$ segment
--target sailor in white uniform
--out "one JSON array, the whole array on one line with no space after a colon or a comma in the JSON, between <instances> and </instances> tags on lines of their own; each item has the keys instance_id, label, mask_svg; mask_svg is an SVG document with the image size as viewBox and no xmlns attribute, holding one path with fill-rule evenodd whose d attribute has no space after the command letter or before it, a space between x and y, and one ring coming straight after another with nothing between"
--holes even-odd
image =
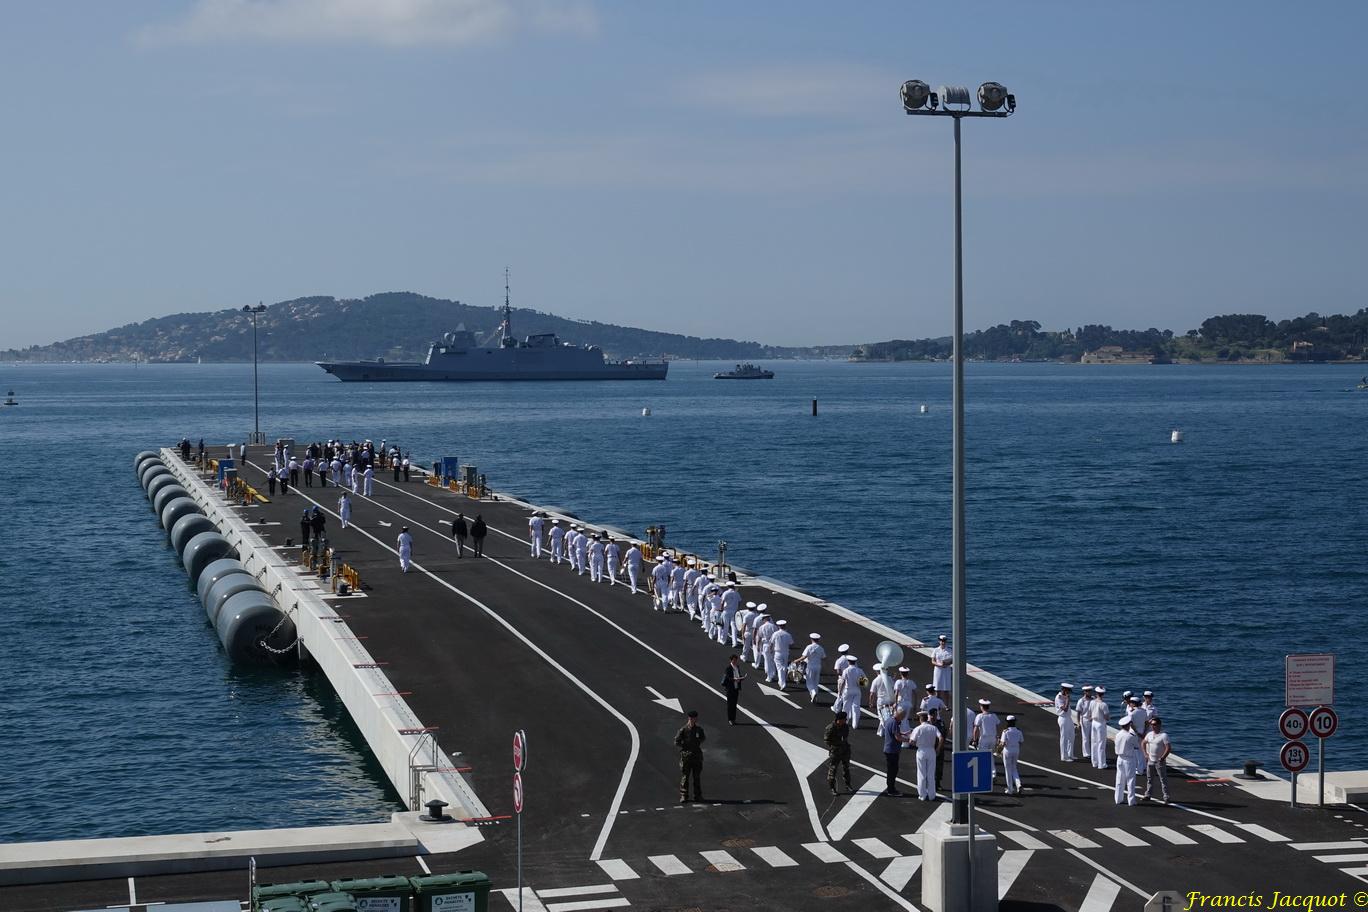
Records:
<instances>
[{"instance_id":1,"label":"sailor in white uniform","mask_svg":"<svg viewBox=\"0 0 1368 912\"><path fill-rule=\"evenodd\" d=\"M862 710L861 689L860 678L864 675L856 656L847 654L847 664L838 679L837 686L838 699L833 707L838 711L847 711L849 718L849 722L851 730L858 729Z\"/></svg>"},{"instance_id":2,"label":"sailor in white uniform","mask_svg":"<svg viewBox=\"0 0 1368 912\"><path fill-rule=\"evenodd\" d=\"M576 549L577 573L584 576L588 569L588 552L590 539L582 526L576 539Z\"/></svg>"},{"instance_id":3,"label":"sailor in white uniform","mask_svg":"<svg viewBox=\"0 0 1368 912\"><path fill-rule=\"evenodd\" d=\"M1005 792L1010 795L1020 794L1021 782L1018 766L1019 753L1025 736L1017 726L1016 716L1009 714L1006 718L1006 728L1001 732L998 741L1001 747L1005 781Z\"/></svg>"},{"instance_id":4,"label":"sailor in white uniform","mask_svg":"<svg viewBox=\"0 0 1368 912\"><path fill-rule=\"evenodd\" d=\"M918 697L916 686L910 677L910 669L902 665L898 670L898 678L894 679L893 694L893 701L895 708L903 708L905 717L912 718Z\"/></svg>"},{"instance_id":5,"label":"sailor in white uniform","mask_svg":"<svg viewBox=\"0 0 1368 912\"><path fill-rule=\"evenodd\" d=\"M990 699L979 699L979 712L975 718L972 731L971 745L977 749L984 750L991 750L996 743L1001 719L992 711ZM996 779L996 770L994 769L992 778Z\"/></svg>"},{"instance_id":6,"label":"sailor in white uniform","mask_svg":"<svg viewBox=\"0 0 1368 912\"><path fill-rule=\"evenodd\" d=\"M605 547L605 554L606 568L610 586L615 586L617 583L617 578L621 556L619 543L609 537Z\"/></svg>"},{"instance_id":7,"label":"sailor in white uniform","mask_svg":"<svg viewBox=\"0 0 1368 912\"><path fill-rule=\"evenodd\" d=\"M1082 695L1076 705L1076 718L1080 736L1081 760L1092 762L1090 706L1095 699L1095 688L1091 685L1084 684L1082 688Z\"/></svg>"},{"instance_id":8,"label":"sailor in white uniform","mask_svg":"<svg viewBox=\"0 0 1368 912\"><path fill-rule=\"evenodd\" d=\"M559 519L552 519L551 529L549 534L551 551L551 562L558 565L564 558L564 550L565 528L560 525Z\"/></svg>"},{"instance_id":9,"label":"sailor in white uniform","mask_svg":"<svg viewBox=\"0 0 1368 912\"><path fill-rule=\"evenodd\" d=\"M674 563L671 568L669 599L671 607L677 611L683 611L685 607L684 582L687 570L682 563Z\"/></svg>"},{"instance_id":10,"label":"sailor in white uniform","mask_svg":"<svg viewBox=\"0 0 1368 912\"><path fill-rule=\"evenodd\" d=\"M850 647L849 644L843 643L837 647L837 657L834 663L833 670L835 674L839 677L844 670L849 661L848 655Z\"/></svg>"},{"instance_id":11,"label":"sailor in white uniform","mask_svg":"<svg viewBox=\"0 0 1368 912\"><path fill-rule=\"evenodd\" d=\"M1071 712L1071 698L1072 684L1065 682L1061 682L1059 691L1054 699L1054 704L1059 734L1060 761L1070 762L1074 760L1074 746L1075 728Z\"/></svg>"},{"instance_id":12,"label":"sailor in white uniform","mask_svg":"<svg viewBox=\"0 0 1368 912\"><path fill-rule=\"evenodd\" d=\"M929 721L929 713L920 710L917 714L919 724L911 731L910 744L916 751L917 783L918 798L924 801L936 801L935 780L935 771L936 759L941 749L942 737L938 728Z\"/></svg>"},{"instance_id":13,"label":"sailor in white uniform","mask_svg":"<svg viewBox=\"0 0 1368 912\"><path fill-rule=\"evenodd\" d=\"M885 692L885 679L882 673L883 664L875 662L871 669L871 674L867 697L868 706L879 721L876 726L876 733L882 735L885 723L892 717L892 691Z\"/></svg>"},{"instance_id":14,"label":"sailor in white uniform","mask_svg":"<svg viewBox=\"0 0 1368 912\"><path fill-rule=\"evenodd\" d=\"M934 687L934 683L929 683L925 685L926 695L921 701L918 709L929 713L936 712L938 718L945 718L947 706L944 702L938 695Z\"/></svg>"},{"instance_id":15,"label":"sailor in white uniform","mask_svg":"<svg viewBox=\"0 0 1368 912\"><path fill-rule=\"evenodd\" d=\"M1154 695L1153 691L1145 690L1142 695L1142 707L1147 711L1147 718L1151 719L1159 715L1158 708L1154 701Z\"/></svg>"},{"instance_id":16,"label":"sailor in white uniform","mask_svg":"<svg viewBox=\"0 0 1368 912\"><path fill-rule=\"evenodd\" d=\"M350 521L352 511L351 500L346 490L344 489L338 502L338 512L341 522L341 528L346 529Z\"/></svg>"},{"instance_id":17,"label":"sailor in white uniform","mask_svg":"<svg viewBox=\"0 0 1368 912\"><path fill-rule=\"evenodd\" d=\"M775 678L774 659L774 654L770 645L774 633L778 628L769 614L765 612L757 632L756 647L759 658L764 667L767 683L773 683Z\"/></svg>"},{"instance_id":18,"label":"sailor in white uniform","mask_svg":"<svg viewBox=\"0 0 1368 912\"><path fill-rule=\"evenodd\" d=\"M756 603L752 601L746 601L737 614L735 622L736 637L740 644L740 654L742 661L747 661L747 653L750 646L750 626L753 620Z\"/></svg>"},{"instance_id":19,"label":"sailor in white uniform","mask_svg":"<svg viewBox=\"0 0 1368 912\"><path fill-rule=\"evenodd\" d=\"M369 497L373 497L374 477L374 471L371 465L367 463L364 473L364 496Z\"/></svg>"},{"instance_id":20,"label":"sailor in white uniform","mask_svg":"<svg viewBox=\"0 0 1368 912\"><path fill-rule=\"evenodd\" d=\"M629 548L624 559L624 566L627 572L630 586L630 590L633 595L637 595L642 562L642 553L638 545L634 541Z\"/></svg>"},{"instance_id":21,"label":"sailor in white uniform","mask_svg":"<svg viewBox=\"0 0 1368 912\"><path fill-rule=\"evenodd\" d=\"M350 471L350 485L353 494L359 494L361 490L361 473L356 465L352 465Z\"/></svg>"},{"instance_id":22,"label":"sailor in white uniform","mask_svg":"<svg viewBox=\"0 0 1368 912\"><path fill-rule=\"evenodd\" d=\"M793 635L786 629L788 622L785 618L776 621L776 630L771 636L770 643L773 654L777 680L780 686L781 691L787 689L790 658L790 652L793 642Z\"/></svg>"},{"instance_id":23,"label":"sailor in white uniform","mask_svg":"<svg viewBox=\"0 0 1368 912\"><path fill-rule=\"evenodd\" d=\"M736 615L740 605L740 593L734 582L728 581L725 590L721 596L722 617L723 631L730 646L734 648L738 645L735 624Z\"/></svg>"},{"instance_id":24,"label":"sailor in white uniform","mask_svg":"<svg viewBox=\"0 0 1368 912\"><path fill-rule=\"evenodd\" d=\"M697 580L701 574L693 557L687 557L683 581L683 590L684 606L690 619L695 619L698 607L698 595Z\"/></svg>"},{"instance_id":25,"label":"sailor in white uniform","mask_svg":"<svg viewBox=\"0 0 1368 912\"><path fill-rule=\"evenodd\" d=\"M815 704L820 681L821 663L825 657L825 651L820 644L821 634L814 632L809 635L810 641L799 658L804 663L806 688L810 697L810 703Z\"/></svg>"},{"instance_id":26,"label":"sailor in white uniform","mask_svg":"<svg viewBox=\"0 0 1368 912\"><path fill-rule=\"evenodd\" d=\"M1139 696L1131 696L1129 703L1129 713L1132 718L1132 730L1140 739L1148 730L1148 720L1151 716L1150 712L1144 708L1142 700Z\"/></svg>"},{"instance_id":27,"label":"sailor in white uniform","mask_svg":"<svg viewBox=\"0 0 1368 912\"><path fill-rule=\"evenodd\" d=\"M412 537L407 526L403 526L397 538L397 544L399 556L399 561L403 572L407 573L411 565L412 549Z\"/></svg>"},{"instance_id":28,"label":"sailor in white uniform","mask_svg":"<svg viewBox=\"0 0 1368 912\"><path fill-rule=\"evenodd\" d=\"M542 549L542 541L544 521L540 512L534 512L529 521L530 556L535 559L540 558Z\"/></svg>"},{"instance_id":29,"label":"sailor in white uniform","mask_svg":"<svg viewBox=\"0 0 1368 912\"><path fill-rule=\"evenodd\" d=\"M933 682L938 692L947 693L952 690L953 651L948 647L948 637L941 634L938 638L938 645L932 652L931 659L933 667Z\"/></svg>"},{"instance_id":30,"label":"sailor in white uniform","mask_svg":"<svg viewBox=\"0 0 1368 912\"><path fill-rule=\"evenodd\" d=\"M1095 688L1096 697L1089 706L1089 713L1091 756L1093 767L1100 769L1107 769L1107 725L1110 715L1105 698L1106 688L1100 685Z\"/></svg>"},{"instance_id":31,"label":"sailor in white uniform","mask_svg":"<svg viewBox=\"0 0 1368 912\"><path fill-rule=\"evenodd\" d=\"M1115 790L1114 797L1116 805L1127 804L1134 807L1137 803L1136 780L1139 770L1137 765L1141 762L1140 742L1132 727L1132 718L1128 714L1120 719L1118 732L1115 741L1116 767Z\"/></svg>"},{"instance_id":32,"label":"sailor in white uniform","mask_svg":"<svg viewBox=\"0 0 1368 912\"><path fill-rule=\"evenodd\" d=\"M592 542L589 547L589 554L590 576L591 582L598 583L602 582L604 574L605 554L605 546L600 535L596 533L593 537Z\"/></svg>"},{"instance_id":33,"label":"sailor in white uniform","mask_svg":"<svg viewBox=\"0 0 1368 912\"><path fill-rule=\"evenodd\" d=\"M667 611L668 580L669 573L663 556L658 556L652 572L653 594L653 610L660 611Z\"/></svg>"}]
</instances>

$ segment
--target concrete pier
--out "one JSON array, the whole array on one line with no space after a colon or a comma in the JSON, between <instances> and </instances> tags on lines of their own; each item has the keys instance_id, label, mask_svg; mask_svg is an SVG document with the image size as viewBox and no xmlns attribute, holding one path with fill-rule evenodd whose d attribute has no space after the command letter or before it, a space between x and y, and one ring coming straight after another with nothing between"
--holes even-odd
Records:
<instances>
[{"instance_id":1,"label":"concrete pier","mask_svg":"<svg viewBox=\"0 0 1368 912\"><path fill-rule=\"evenodd\" d=\"M243 554L244 562L294 620L308 654L338 691L400 795L415 809L437 796L468 823L432 824L362 821L355 841L299 837L324 853L299 862L281 850L266 880L481 869L496 883L491 909L516 909L511 743L514 730L526 729L530 745L522 820L525 910L810 908L922 910L923 845L949 818L949 802L884 797L883 755L868 714L852 737L854 794L830 795L822 733L830 720L835 646L847 642L868 672L879 640L894 639L918 682L930 681L929 648L905 635L781 583L741 573L742 601L765 602L803 645L810 630L822 633L829 655L815 707L804 690L768 688L749 666L737 726L726 725L720 679L731 648L709 641L685 615L652 611L649 598L530 557L527 531L532 505L504 497L475 498L378 472L373 497L354 496L352 525L340 529L335 486L296 488L265 503L234 507L168 451L162 454L179 481ZM1027 739L1022 755L1023 795L1004 796L1001 785L976 803L975 822L995 838L997 895L1003 909L1137 910L1162 889L1211 895L1354 893L1368 885L1368 816L1352 806L1292 811L1274 794L1180 760L1169 774L1174 803L1114 804L1114 771L1059 761L1056 722L1046 697L971 667L970 699L989 698L999 715L1016 714ZM245 855L205 856L200 864L109 877L119 846L60 843L0 847L0 910L139 908L129 902L189 902L245 898ZM297 566L297 548L283 548L303 509L317 504L328 516L327 537L363 582L360 595L341 597ZM674 734L692 707L705 727L704 801L680 806ZM483 558L458 557L450 532L456 514L483 515L491 530ZM242 477L262 491L270 452L250 447ZM394 540L404 525L414 535L413 568L401 573ZM899 789L915 796L911 755L903 760ZM238 840L284 845L286 837L234 835ZM353 848L372 853L366 860L325 854ZM158 853L157 846L125 846L125 855ZM41 867L46 884L17 883Z\"/></svg>"}]
</instances>

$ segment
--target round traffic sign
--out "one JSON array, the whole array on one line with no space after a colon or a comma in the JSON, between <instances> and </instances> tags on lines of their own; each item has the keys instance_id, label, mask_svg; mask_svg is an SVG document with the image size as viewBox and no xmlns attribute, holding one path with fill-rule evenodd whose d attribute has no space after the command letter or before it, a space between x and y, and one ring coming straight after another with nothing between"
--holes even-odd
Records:
<instances>
[{"instance_id":1,"label":"round traffic sign","mask_svg":"<svg viewBox=\"0 0 1368 912\"><path fill-rule=\"evenodd\" d=\"M1287 709L1279 718L1279 729L1283 736L1290 740L1299 740L1305 735L1309 721L1307 714L1301 709L1295 707Z\"/></svg>"},{"instance_id":2,"label":"round traffic sign","mask_svg":"<svg viewBox=\"0 0 1368 912\"><path fill-rule=\"evenodd\" d=\"M521 814L523 810L524 799L523 786L520 772L515 772L513 779L513 801L515 813Z\"/></svg>"},{"instance_id":3,"label":"round traffic sign","mask_svg":"<svg viewBox=\"0 0 1368 912\"><path fill-rule=\"evenodd\" d=\"M1338 725L1338 718L1336 712L1330 706L1320 706L1311 713L1309 719L1309 727L1312 733L1319 738L1328 738L1336 732Z\"/></svg>"},{"instance_id":4,"label":"round traffic sign","mask_svg":"<svg viewBox=\"0 0 1368 912\"><path fill-rule=\"evenodd\" d=\"M1310 752L1306 745L1300 741L1293 740L1285 743L1280 751L1280 761L1283 767L1291 773L1299 773L1309 764Z\"/></svg>"},{"instance_id":5,"label":"round traffic sign","mask_svg":"<svg viewBox=\"0 0 1368 912\"><path fill-rule=\"evenodd\" d=\"M519 730L514 733L513 742L513 764L515 772L520 772L525 768L526 754L526 738L524 730Z\"/></svg>"}]
</instances>

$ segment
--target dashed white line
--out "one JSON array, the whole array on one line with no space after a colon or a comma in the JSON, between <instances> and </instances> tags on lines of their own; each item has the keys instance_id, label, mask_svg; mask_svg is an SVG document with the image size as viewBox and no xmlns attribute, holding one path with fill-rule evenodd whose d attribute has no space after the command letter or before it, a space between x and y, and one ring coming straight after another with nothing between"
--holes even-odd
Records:
<instances>
[{"instance_id":1,"label":"dashed white line","mask_svg":"<svg viewBox=\"0 0 1368 912\"><path fill-rule=\"evenodd\" d=\"M1123 846L1132 847L1149 845L1146 841L1120 828L1110 827L1102 827L1095 831L1109 838Z\"/></svg>"},{"instance_id":2,"label":"dashed white line","mask_svg":"<svg viewBox=\"0 0 1368 912\"><path fill-rule=\"evenodd\" d=\"M821 861L826 863L845 862L850 861L843 853L828 843L818 842L816 843L804 843L803 847Z\"/></svg>"},{"instance_id":3,"label":"dashed white line","mask_svg":"<svg viewBox=\"0 0 1368 912\"><path fill-rule=\"evenodd\" d=\"M630 901L623 897L614 898L551 903L546 905L547 912L587 912L594 910L625 907L630 905Z\"/></svg>"},{"instance_id":4,"label":"dashed white line","mask_svg":"<svg viewBox=\"0 0 1368 912\"><path fill-rule=\"evenodd\" d=\"M893 849L881 840L873 837L866 837L850 841L876 859L890 859L899 857L900 853Z\"/></svg>"},{"instance_id":5,"label":"dashed white line","mask_svg":"<svg viewBox=\"0 0 1368 912\"><path fill-rule=\"evenodd\" d=\"M1099 844L1072 830L1064 829L1062 830L1050 830L1051 834L1067 844L1076 848L1083 848L1087 849L1096 848L1100 848Z\"/></svg>"},{"instance_id":6,"label":"dashed white line","mask_svg":"<svg viewBox=\"0 0 1368 912\"><path fill-rule=\"evenodd\" d=\"M1079 912L1109 912L1120 892L1120 887L1117 883L1098 873L1094 879L1080 908Z\"/></svg>"},{"instance_id":7,"label":"dashed white line","mask_svg":"<svg viewBox=\"0 0 1368 912\"><path fill-rule=\"evenodd\" d=\"M1227 832L1216 826L1209 824L1191 824L1189 828L1210 838L1218 842L1229 844L1242 843L1246 841L1243 838Z\"/></svg>"},{"instance_id":8,"label":"dashed white line","mask_svg":"<svg viewBox=\"0 0 1368 912\"><path fill-rule=\"evenodd\" d=\"M560 898L619 892L615 883L537 890L538 895L542 899Z\"/></svg>"},{"instance_id":9,"label":"dashed white line","mask_svg":"<svg viewBox=\"0 0 1368 912\"><path fill-rule=\"evenodd\" d=\"M598 859L596 863L614 881L639 879L639 875L624 861L620 859Z\"/></svg>"},{"instance_id":10,"label":"dashed white line","mask_svg":"<svg viewBox=\"0 0 1368 912\"><path fill-rule=\"evenodd\" d=\"M1345 849L1357 849L1365 847L1365 843L1360 841L1340 841L1338 842L1324 842L1290 843L1290 847L1299 851L1331 851Z\"/></svg>"},{"instance_id":11,"label":"dashed white line","mask_svg":"<svg viewBox=\"0 0 1368 912\"><path fill-rule=\"evenodd\" d=\"M1267 841L1274 842L1291 842L1290 838L1269 829L1258 824L1246 823L1239 823L1235 825L1244 830Z\"/></svg>"},{"instance_id":12,"label":"dashed white line","mask_svg":"<svg viewBox=\"0 0 1368 912\"><path fill-rule=\"evenodd\" d=\"M673 876L689 874L693 871L688 867L677 857L671 854L648 856L648 860L658 868L664 875Z\"/></svg>"},{"instance_id":13,"label":"dashed white line","mask_svg":"<svg viewBox=\"0 0 1368 912\"><path fill-rule=\"evenodd\" d=\"M880 879L896 891L902 891L920 867L922 862L922 857L918 855L902 856L892 860L880 875Z\"/></svg>"},{"instance_id":14,"label":"dashed white line","mask_svg":"<svg viewBox=\"0 0 1368 912\"><path fill-rule=\"evenodd\" d=\"M999 835L1003 836L1014 842L1023 849L1032 850L1046 850L1050 848L1048 844L1032 836L1025 832L1017 830L1006 830L1000 831Z\"/></svg>"},{"instance_id":15,"label":"dashed white line","mask_svg":"<svg viewBox=\"0 0 1368 912\"><path fill-rule=\"evenodd\" d=\"M718 850L704 851L699 853L718 873L727 873L745 870L745 867L726 851Z\"/></svg>"},{"instance_id":16,"label":"dashed white line","mask_svg":"<svg viewBox=\"0 0 1368 912\"><path fill-rule=\"evenodd\" d=\"M1033 854L1033 850L1007 850L1003 852L998 861L998 894L999 900L1003 899Z\"/></svg>"},{"instance_id":17,"label":"dashed white line","mask_svg":"<svg viewBox=\"0 0 1368 912\"><path fill-rule=\"evenodd\" d=\"M797 866L798 862L777 847L773 846L754 847L750 850L772 867L776 868Z\"/></svg>"},{"instance_id":18,"label":"dashed white line","mask_svg":"<svg viewBox=\"0 0 1368 912\"><path fill-rule=\"evenodd\" d=\"M1195 845L1197 841L1167 826L1143 826L1144 830L1162 839L1175 845Z\"/></svg>"},{"instance_id":19,"label":"dashed white line","mask_svg":"<svg viewBox=\"0 0 1368 912\"><path fill-rule=\"evenodd\" d=\"M847 800L845 804L826 826L828 834L832 840L840 840L848 834L855 824L879 797L886 776L882 774L875 774Z\"/></svg>"}]
</instances>

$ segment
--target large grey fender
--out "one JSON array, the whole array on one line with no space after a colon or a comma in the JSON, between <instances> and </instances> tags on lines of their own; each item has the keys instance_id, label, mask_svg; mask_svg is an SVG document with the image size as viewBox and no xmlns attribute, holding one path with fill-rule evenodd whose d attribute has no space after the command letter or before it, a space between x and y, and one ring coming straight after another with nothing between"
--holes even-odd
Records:
<instances>
[{"instance_id":1,"label":"large grey fender","mask_svg":"<svg viewBox=\"0 0 1368 912\"><path fill-rule=\"evenodd\" d=\"M174 499L165 504L161 512L161 523L168 534L178 520L184 516L201 512L199 506L188 497Z\"/></svg>"},{"instance_id":2,"label":"large grey fender","mask_svg":"<svg viewBox=\"0 0 1368 912\"><path fill-rule=\"evenodd\" d=\"M149 478L146 488L146 492L149 502L153 500L159 490L169 485L180 485L179 480L172 474L170 473Z\"/></svg>"},{"instance_id":3,"label":"large grey fender","mask_svg":"<svg viewBox=\"0 0 1368 912\"><path fill-rule=\"evenodd\" d=\"M211 519L201 514L190 514L179 518L172 527L170 535L171 544L178 556L182 555L186 544L195 536L203 532L217 531L217 527Z\"/></svg>"},{"instance_id":4,"label":"large grey fender","mask_svg":"<svg viewBox=\"0 0 1368 912\"><path fill-rule=\"evenodd\" d=\"M202 604L205 602L209 589L221 578L232 573L248 573L240 561L234 557L217 559L209 563L201 570L196 581L197 595Z\"/></svg>"},{"instance_id":5,"label":"large grey fender","mask_svg":"<svg viewBox=\"0 0 1368 912\"><path fill-rule=\"evenodd\" d=\"M296 636L293 623L277 608L270 595L264 592L246 590L227 598L222 604L215 626L224 650L233 661L266 664L282 661L294 657L274 654L262 647L261 641L269 636L266 644L277 649L284 649L295 642Z\"/></svg>"},{"instance_id":6,"label":"large grey fender","mask_svg":"<svg viewBox=\"0 0 1368 912\"><path fill-rule=\"evenodd\" d=\"M264 591L256 579L245 571L224 574L209 588L203 600L205 611L210 624L217 630L217 622L223 606L229 598L243 591Z\"/></svg>"},{"instance_id":7,"label":"large grey fender","mask_svg":"<svg viewBox=\"0 0 1368 912\"><path fill-rule=\"evenodd\" d=\"M188 575L191 589L196 588L200 573L213 561L226 557L235 558L239 556L235 548L221 535L216 530L195 535L187 542L182 553L182 563Z\"/></svg>"},{"instance_id":8,"label":"large grey fender","mask_svg":"<svg viewBox=\"0 0 1368 912\"><path fill-rule=\"evenodd\" d=\"M133 463L136 474L140 473L144 463L151 459L159 459L159 452L150 450L145 450L138 453L134 458Z\"/></svg>"},{"instance_id":9,"label":"large grey fender","mask_svg":"<svg viewBox=\"0 0 1368 912\"><path fill-rule=\"evenodd\" d=\"M189 492L179 484L173 484L160 487L152 499L152 509L159 516L169 502L178 498L189 498Z\"/></svg>"},{"instance_id":10,"label":"large grey fender","mask_svg":"<svg viewBox=\"0 0 1368 912\"><path fill-rule=\"evenodd\" d=\"M154 461L149 461L142 469L139 476L140 483L146 490L150 482L156 477L160 475L171 475L170 471L159 459Z\"/></svg>"}]
</instances>

